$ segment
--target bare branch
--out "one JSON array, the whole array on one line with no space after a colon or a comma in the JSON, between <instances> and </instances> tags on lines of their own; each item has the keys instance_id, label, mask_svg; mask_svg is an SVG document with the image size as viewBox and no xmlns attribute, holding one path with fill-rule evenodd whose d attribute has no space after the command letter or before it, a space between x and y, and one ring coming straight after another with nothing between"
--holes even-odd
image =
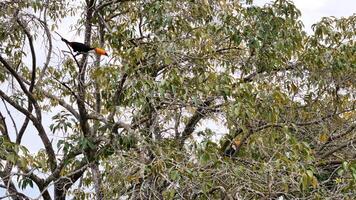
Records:
<instances>
[{"instance_id":1,"label":"bare branch","mask_svg":"<svg viewBox=\"0 0 356 200\"><path fill-rule=\"evenodd\" d=\"M0 91L0 95L5 101L11 105L16 109L22 113L27 117L28 117L32 120L37 122L38 123L36 118L27 110L18 104L14 101L1 90Z\"/></svg>"},{"instance_id":2,"label":"bare branch","mask_svg":"<svg viewBox=\"0 0 356 200\"><path fill-rule=\"evenodd\" d=\"M320 156L321 159L324 159L328 157L334 153L343 149L354 143L356 143L356 139L353 139L353 140L345 142L345 143L331 150Z\"/></svg>"},{"instance_id":3,"label":"bare branch","mask_svg":"<svg viewBox=\"0 0 356 200\"><path fill-rule=\"evenodd\" d=\"M326 120L327 119L331 118L344 113L356 110L356 108L350 108L352 109L347 109L343 111L341 111L337 113L334 112L322 117L318 119L306 122L296 123L297 126L306 126L320 123Z\"/></svg>"},{"instance_id":4,"label":"bare branch","mask_svg":"<svg viewBox=\"0 0 356 200\"><path fill-rule=\"evenodd\" d=\"M62 99L61 99L58 97L46 91L40 90L46 97L53 100L58 101L59 105L60 105L68 111L77 119L79 119L79 113L71 106Z\"/></svg>"},{"instance_id":5,"label":"bare branch","mask_svg":"<svg viewBox=\"0 0 356 200\"><path fill-rule=\"evenodd\" d=\"M32 115L29 111L19 105L8 96L1 90L0 91L0 96L7 102L15 108L22 113L28 118L30 119L37 130L40 137L45 147L48 157L48 161L50 165L52 170L54 170L56 166L56 157L50 141L41 123L42 122L39 122L37 118Z\"/></svg>"},{"instance_id":6,"label":"bare branch","mask_svg":"<svg viewBox=\"0 0 356 200\"><path fill-rule=\"evenodd\" d=\"M124 88L124 85L126 81L128 74L126 73L124 73L122 79L121 77L121 81L119 83L114 95L113 100L115 107L119 105L120 103L119 101L122 96ZM115 116L116 111L116 107L110 114L108 117L109 122L110 121L113 121L114 116Z\"/></svg>"},{"instance_id":7,"label":"bare branch","mask_svg":"<svg viewBox=\"0 0 356 200\"><path fill-rule=\"evenodd\" d=\"M18 192L14 184L13 183L7 184L9 183L5 182L6 185L4 185L0 184L0 188L2 188L6 189L9 193L10 194L2 197L0 197L0 199L8 199L8 197L11 197L11 199L16 200L23 200L21 199L29 200L29 198L27 196L20 192ZM0 173L1 175L1 171ZM7 185L9 186L6 186Z\"/></svg>"},{"instance_id":8,"label":"bare branch","mask_svg":"<svg viewBox=\"0 0 356 200\"><path fill-rule=\"evenodd\" d=\"M38 80L36 84L39 84L42 80L47 69L48 68L52 53L53 46L52 41L52 37L50 31L48 27L47 20L47 6L49 5L46 5L44 13L44 19L42 20L36 16L32 14L25 14L23 15L28 16L38 21L42 26L44 30L48 40L48 48L47 53L46 60L38 78ZM46 3L48 4L48 0Z\"/></svg>"},{"instance_id":9,"label":"bare branch","mask_svg":"<svg viewBox=\"0 0 356 200\"><path fill-rule=\"evenodd\" d=\"M29 88L29 92L32 93L32 91L33 91L36 79L36 56L34 47L33 42L33 38L32 36L27 29L20 20L21 19L17 19L18 24L19 24L25 33L25 34L27 37L28 38L31 52L32 62L32 68L31 83Z\"/></svg>"},{"instance_id":10,"label":"bare branch","mask_svg":"<svg viewBox=\"0 0 356 200\"><path fill-rule=\"evenodd\" d=\"M10 140L7 127L6 123L5 118L0 111L0 131L4 137L8 140Z\"/></svg>"},{"instance_id":11,"label":"bare branch","mask_svg":"<svg viewBox=\"0 0 356 200\"><path fill-rule=\"evenodd\" d=\"M20 20L21 19L17 18L17 21L20 26L23 30L29 41L30 48L31 52L32 60L32 73L31 80L29 88L29 92L32 93L35 85L36 77L36 56L33 43L33 38L32 36L27 29ZM19 145L21 143L22 137L24 133L27 128L28 124L30 120L26 116L26 118L22 126L16 139L16 141ZM36 113L37 117L41 122L41 113L38 106L37 108L36 106ZM28 107L28 111L31 112L32 112L33 109L32 104L33 103L29 98Z\"/></svg>"},{"instance_id":12,"label":"bare branch","mask_svg":"<svg viewBox=\"0 0 356 200\"><path fill-rule=\"evenodd\" d=\"M355 129L356 129L356 123L353 124L347 128L344 132L334 136L329 137L327 141L323 144L319 150L319 152L323 151L324 148L328 146L327 145L331 143L332 142L344 137L350 133Z\"/></svg>"}]
</instances>

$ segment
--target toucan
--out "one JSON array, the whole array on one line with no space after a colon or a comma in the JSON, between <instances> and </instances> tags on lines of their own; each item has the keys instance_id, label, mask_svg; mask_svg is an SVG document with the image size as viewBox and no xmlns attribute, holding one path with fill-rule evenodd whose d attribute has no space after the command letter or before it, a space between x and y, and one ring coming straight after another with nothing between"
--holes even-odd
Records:
<instances>
[{"instance_id":1,"label":"toucan","mask_svg":"<svg viewBox=\"0 0 356 200\"><path fill-rule=\"evenodd\" d=\"M94 50L97 54L102 55L108 56L107 52L103 49L99 48L91 47L85 44L78 42L70 42L67 40L63 38L60 39L67 44L72 48L74 52L82 53L86 53L92 50Z\"/></svg>"}]
</instances>

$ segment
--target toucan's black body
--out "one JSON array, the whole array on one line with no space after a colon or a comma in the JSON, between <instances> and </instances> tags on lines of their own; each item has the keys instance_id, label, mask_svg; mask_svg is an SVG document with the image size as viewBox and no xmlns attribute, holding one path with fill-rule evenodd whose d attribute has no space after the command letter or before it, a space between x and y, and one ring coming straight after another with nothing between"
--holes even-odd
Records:
<instances>
[{"instance_id":1,"label":"toucan's black body","mask_svg":"<svg viewBox=\"0 0 356 200\"><path fill-rule=\"evenodd\" d=\"M61 40L65 42L67 44L72 48L74 52L78 52L82 53L85 52L85 53L91 50L96 49L85 44L77 42L70 42L67 40L63 38Z\"/></svg>"},{"instance_id":2,"label":"toucan's black body","mask_svg":"<svg viewBox=\"0 0 356 200\"><path fill-rule=\"evenodd\" d=\"M71 47L75 53L76 52L78 53L74 56L78 56L76 55L83 53L87 53L92 50L94 50L96 54L106 56L108 56L107 52L103 49L96 47L98 48L91 47L88 45L82 43L76 42L70 42L67 40L63 38L57 33L61 38L61 40Z\"/></svg>"}]
</instances>

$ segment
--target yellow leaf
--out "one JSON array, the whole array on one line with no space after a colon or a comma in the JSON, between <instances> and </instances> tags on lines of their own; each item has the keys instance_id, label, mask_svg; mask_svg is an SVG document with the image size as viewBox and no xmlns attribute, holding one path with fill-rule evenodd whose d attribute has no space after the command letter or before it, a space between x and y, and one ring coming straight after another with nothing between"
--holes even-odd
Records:
<instances>
[{"instance_id":1,"label":"yellow leaf","mask_svg":"<svg viewBox=\"0 0 356 200\"><path fill-rule=\"evenodd\" d=\"M314 189L318 187L318 181L316 177L314 175L311 180L311 185L312 185Z\"/></svg>"},{"instance_id":2,"label":"yellow leaf","mask_svg":"<svg viewBox=\"0 0 356 200\"><path fill-rule=\"evenodd\" d=\"M344 182L344 180L340 178L336 178L335 181L336 184L340 184Z\"/></svg>"},{"instance_id":3,"label":"yellow leaf","mask_svg":"<svg viewBox=\"0 0 356 200\"><path fill-rule=\"evenodd\" d=\"M131 182L135 181L133 182L137 182L138 181L140 177L138 176L133 175L129 175L127 178L127 181Z\"/></svg>"},{"instance_id":4,"label":"yellow leaf","mask_svg":"<svg viewBox=\"0 0 356 200\"><path fill-rule=\"evenodd\" d=\"M356 117L356 111L351 111L349 112L348 112L341 114L341 117L347 120L351 119L355 117Z\"/></svg>"},{"instance_id":5,"label":"yellow leaf","mask_svg":"<svg viewBox=\"0 0 356 200\"><path fill-rule=\"evenodd\" d=\"M241 140L238 138L234 140L234 144L237 148L241 143Z\"/></svg>"},{"instance_id":6,"label":"yellow leaf","mask_svg":"<svg viewBox=\"0 0 356 200\"><path fill-rule=\"evenodd\" d=\"M297 93L299 89L298 88L293 82L291 85L292 92L293 91L295 93Z\"/></svg>"},{"instance_id":7,"label":"yellow leaf","mask_svg":"<svg viewBox=\"0 0 356 200\"><path fill-rule=\"evenodd\" d=\"M321 134L319 137L320 142L324 143L328 141L329 137L328 135L324 133L325 134Z\"/></svg>"}]
</instances>

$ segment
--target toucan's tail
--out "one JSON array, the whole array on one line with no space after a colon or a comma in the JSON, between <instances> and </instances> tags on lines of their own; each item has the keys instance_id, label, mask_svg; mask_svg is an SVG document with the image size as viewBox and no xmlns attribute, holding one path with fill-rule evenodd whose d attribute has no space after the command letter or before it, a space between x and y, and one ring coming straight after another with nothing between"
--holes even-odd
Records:
<instances>
[{"instance_id":1,"label":"toucan's tail","mask_svg":"<svg viewBox=\"0 0 356 200\"><path fill-rule=\"evenodd\" d=\"M61 39L62 41L68 44L70 44L70 42L62 37L58 32L54 31Z\"/></svg>"},{"instance_id":2,"label":"toucan's tail","mask_svg":"<svg viewBox=\"0 0 356 200\"><path fill-rule=\"evenodd\" d=\"M61 37L61 40L66 43L68 44L71 43L67 40Z\"/></svg>"}]
</instances>

